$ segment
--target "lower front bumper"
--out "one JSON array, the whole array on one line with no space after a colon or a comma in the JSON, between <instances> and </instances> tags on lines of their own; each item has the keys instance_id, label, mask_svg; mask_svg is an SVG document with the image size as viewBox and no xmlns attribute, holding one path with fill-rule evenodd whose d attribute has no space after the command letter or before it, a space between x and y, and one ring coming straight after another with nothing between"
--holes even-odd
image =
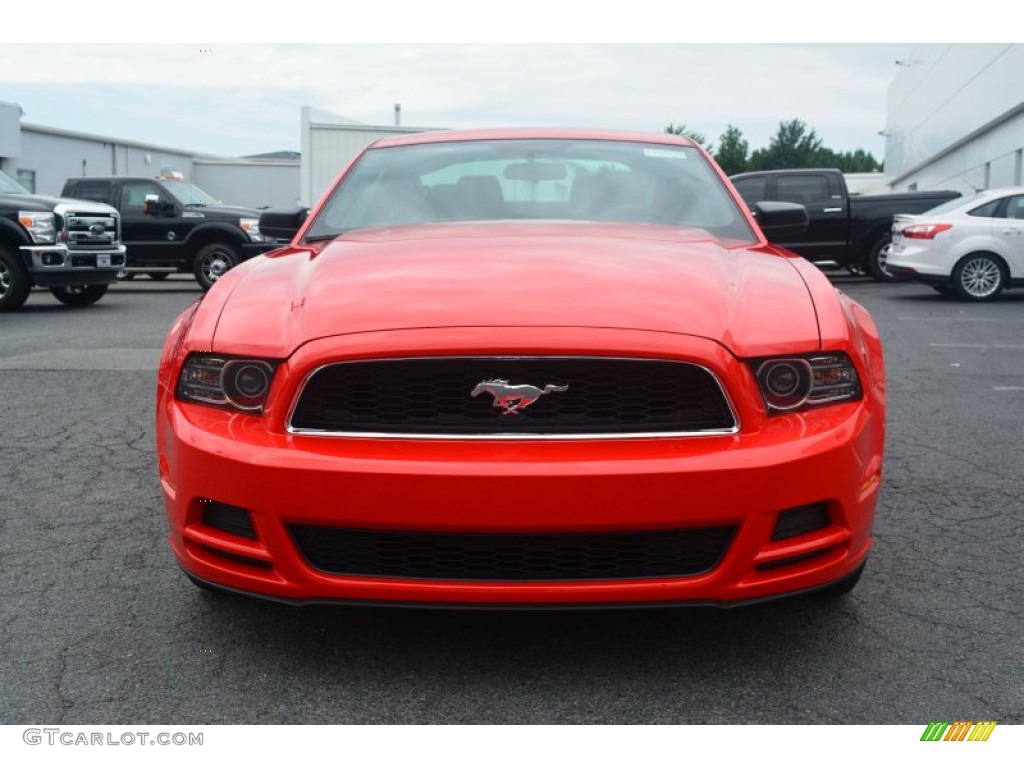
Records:
<instances>
[{"instance_id":1,"label":"lower front bumper","mask_svg":"<svg viewBox=\"0 0 1024 768\"><path fill-rule=\"evenodd\" d=\"M71 250L63 242L50 245L32 246L21 246L25 261L35 285L46 288L74 285L86 285L107 284L115 282L117 272L124 266L126 257L126 247L121 245L102 250L93 251ZM99 266L100 262L109 259L109 266Z\"/></svg>"},{"instance_id":2,"label":"lower front bumper","mask_svg":"<svg viewBox=\"0 0 1024 768\"><path fill-rule=\"evenodd\" d=\"M881 465L881 426L868 401L780 417L756 434L704 438L528 444L331 439L267 434L257 418L186 405L162 396L158 419L162 485L170 527L170 543L184 570L202 582L289 602L527 607L740 604L821 588L850 574L862 564L869 550ZM327 574L312 567L299 552L289 529L292 524L391 531L506 533L566 533L658 530L723 525L737 528L726 553L711 570L691 576L569 581L471 581ZM830 521L820 529L772 542L780 511L818 502L826 503ZM208 499L247 510L256 538L239 536L205 524L202 511Z\"/></svg>"}]
</instances>

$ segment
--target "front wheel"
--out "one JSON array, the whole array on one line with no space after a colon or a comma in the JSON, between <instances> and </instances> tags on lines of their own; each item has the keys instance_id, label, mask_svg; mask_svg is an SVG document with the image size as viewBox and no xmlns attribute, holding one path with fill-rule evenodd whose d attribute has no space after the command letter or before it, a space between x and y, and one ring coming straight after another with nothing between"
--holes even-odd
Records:
<instances>
[{"instance_id":1,"label":"front wheel","mask_svg":"<svg viewBox=\"0 0 1024 768\"><path fill-rule=\"evenodd\" d=\"M899 282L900 278L889 270L887 266L887 261L891 245L891 235L887 233L875 241L868 253L866 264L867 272L876 280L882 282Z\"/></svg>"},{"instance_id":2,"label":"front wheel","mask_svg":"<svg viewBox=\"0 0 1024 768\"><path fill-rule=\"evenodd\" d=\"M75 307L87 306L96 302L106 294L109 285L103 284L99 285L75 285L50 288L51 294L65 305Z\"/></svg>"},{"instance_id":3,"label":"front wheel","mask_svg":"<svg viewBox=\"0 0 1024 768\"><path fill-rule=\"evenodd\" d=\"M957 295L964 299L974 301L984 301L994 299L1003 289L1007 281L1005 266L1000 258L992 254L984 253L974 253L966 256L958 262L952 273L952 285Z\"/></svg>"},{"instance_id":4,"label":"front wheel","mask_svg":"<svg viewBox=\"0 0 1024 768\"><path fill-rule=\"evenodd\" d=\"M0 312L16 310L24 304L28 297L31 287L31 282L28 272L20 260L17 253L0 245Z\"/></svg>"},{"instance_id":5,"label":"front wheel","mask_svg":"<svg viewBox=\"0 0 1024 768\"><path fill-rule=\"evenodd\" d=\"M194 263L194 273L199 284L204 291L209 290L216 281L239 262L238 254L232 246L222 243L213 243L203 247L197 252Z\"/></svg>"}]
</instances>

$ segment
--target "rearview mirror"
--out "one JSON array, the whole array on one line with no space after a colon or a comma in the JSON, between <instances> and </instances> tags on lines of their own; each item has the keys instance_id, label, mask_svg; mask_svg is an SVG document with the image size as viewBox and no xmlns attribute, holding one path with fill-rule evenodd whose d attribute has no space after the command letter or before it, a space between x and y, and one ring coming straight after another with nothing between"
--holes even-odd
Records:
<instances>
[{"instance_id":1,"label":"rearview mirror","mask_svg":"<svg viewBox=\"0 0 1024 768\"><path fill-rule=\"evenodd\" d=\"M535 162L512 163L504 168L503 177L509 180L538 182L539 181L555 181L564 179L568 176L566 166L557 163Z\"/></svg>"},{"instance_id":2,"label":"rearview mirror","mask_svg":"<svg viewBox=\"0 0 1024 768\"><path fill-rule=\"evenodd\" d=\"M289 240L293 239L306 220L309 210L303 206L295 208L272 208L264 210L261 214L259 220L259 229L262 236Z\"/></svg>"},{"instance_id":3,"label":"rearview mirror","mask_svg":"<svg viewBox=\"0 0 1024 768\"><path fill-rule=\"evenodd\" d=\"M174 213L174 206L172 202L168 200L161 200L160 196L156 194L147 194L145 197L143 212L150 215L170 215Z\"/></svg>"},{"instance_id":4,"label":"rearview mirror","mask_svg":"<svg viewBox=\"0 0 1024 768\"><path fill-rule=\"evenodd\" d=\"M809 225L809 216L806 208L801 204L786 202L762 201L754 204L753 209L754 216L766 238L771 242L801 234L806 231Z\"/></svg>"}]
</instances>

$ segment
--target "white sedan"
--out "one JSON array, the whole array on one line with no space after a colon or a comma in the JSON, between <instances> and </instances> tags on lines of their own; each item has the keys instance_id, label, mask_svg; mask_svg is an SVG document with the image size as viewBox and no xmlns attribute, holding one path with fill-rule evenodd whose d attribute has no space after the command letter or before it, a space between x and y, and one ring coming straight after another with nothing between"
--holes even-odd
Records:
<instances>
[{"instance_id":1,"label":"white sedan","mask_svg":"<svg viewBox=\"0 0 1024 768\"><path fill-rule=\"evenodd\" d=\"M887 255L887 267L894 275L928 284L941 293L978 301L993 299L1005 288L1024 285L1024 187L987 190L969 198L957 198L919 215L899 215L894 218L891 246Z\"/></svg>"}]
</instances>

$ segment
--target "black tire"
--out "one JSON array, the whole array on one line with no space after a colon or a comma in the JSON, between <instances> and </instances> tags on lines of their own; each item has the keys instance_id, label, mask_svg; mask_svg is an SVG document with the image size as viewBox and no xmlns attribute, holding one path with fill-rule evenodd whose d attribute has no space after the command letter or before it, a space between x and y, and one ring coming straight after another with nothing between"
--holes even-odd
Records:
<instances>
[{"instance_id":1,"label":"black tire","mask_svg":"<svg viewBox=\"0 0 1024 768\"><path fill-rule=\"evenodd\" d=\"M201 288L206 291L224 274L239 263L238 254L234 247L225 243L211 243L201 248L196 254L194 261L194 274Z\"/></svg>"},{"instance_id":2,"label":"black tire","mask_svg":"<svg viewBox=\"0 0 1024 768\"><path fill-rule=\"evenodd\" d=\"M65 305L73 307L81 307L93 304L105 295L108 289L108 284L99 285L75 285L50 288L51 294Z\"/></svg>"},{"instance_id":3,"label":"black tire","mask_svg":"<svg viewBox=\"0 0 1024 768\"><path fill-rule=\"evenodd\" d=\"M164 272L152 272L147 274L150 279L157 281L161 281L167 278L170 273Z\"/></svg>"},{"instance_id":4,"label":"black tire","mask_svg":"<svg viewBox=\"0 0 1024 768\"><path fill-rule=\"evenodd\" d=\"M963 257L957 264L952 273L952 287L959 297L969 301L987 301L996 298L1007 285L1007 269L1001 258L993 254L985 252L976 252Z\"/></svg>"},{"instance_id":5,"label":"black tire","mask_svg":"<svg viewBox=\"0 0 1024 768\"><path fill-rule=\"evenodd\" d=\"M815 598L832 599L838 598L852 591L858 583L864 571L867 562L861 564L855 571L842 579L829 585L824 588L813 593Z\"/></svg>"},{"instance_id":6,"label":"black tire","mask_svg":"<svg viewBox=\"0 0 1024 768\"><path fill-rule=\"evenodd\" d=\"M876 240L869 250L865 263L867 271L874 279L880 282L900 282L901 278L887 270L886 266L888 251L891 244L891 234L887 233Z\"/></svg>"},{"instance_id":7,"label":"black tire","mask_svg":"<svg viewBox=\"0 0 1024 768\"><path fill-rule=\"evenodd\" d=\"M26 301L31 289L31 280L27 270L20 260L16 252L4 246L0 246L0 312L12 311L21 307Z\"/></svg>"}]
</instances>

